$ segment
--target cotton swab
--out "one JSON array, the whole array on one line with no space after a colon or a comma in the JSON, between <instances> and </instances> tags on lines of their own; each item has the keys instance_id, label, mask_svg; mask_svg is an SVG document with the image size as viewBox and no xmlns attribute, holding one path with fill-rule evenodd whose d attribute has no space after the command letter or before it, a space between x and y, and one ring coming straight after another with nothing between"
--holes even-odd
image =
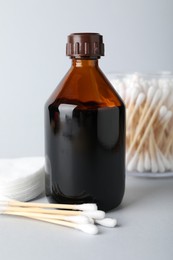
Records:
<instances>
[{"instance_id":1,"label":"cotton swab","mask_svg":"<svg viewBox=\"0 0 173 260\"><path fill-rule=\"evenodd\" d=\"M75 206L80 206L82 205L82 209L90 209L82 211L76 210L55 210L55 207L64 207L63 204L56 204L34 203L27 203L13 200L3 196L0 196L0 214L3 214L16 216L34 219L55 224L73 228L78 229L86 233L91 234L97 234L99 229L93 224L98 224L107 227L115 227L117 224L117 220L110 218L105 218L105 212L100 210L89 210L97 208L97 204L87 204L87 207L83 204Z\"/></svg>"},{"instance_id":2,"label":"cotton swab","mask_svg":"<svg viewBox=\"0 0 173 260\"><path fill-rule=\"evenodd\" d=\"M76 210L55 210L56 207L61 207L61 204L52 204L42 203L38 203L38 207L37 208L37 203L28 203L16 201L3 196L0 196L0 205L6 207L6 211L26 212L39 213L45 213L63 215L70 215L77 216L81 215L94 218L95 219L100 219L104 218L105 214L105 212L100 210L91 210L97 208L97 204L91 204L71 205L62 204L62 208L67 206L71 209L74 205L77 209L82 208L86 210L80 211ZM88 210L87 211L86 209L90 209Z\"/></svg>"},{"instance_id":3,"label":"cotton swab","mask_svg":"<svg viewBox=\"0 0 173 260\"><path fill-rule=\"evenodd\" d=\"M119 85L123 84L124 98L127 112L126 115L126 143L127 151L126 155L127 169L129 171L137 171L141 173L145 171L157 173L158 172L162 173L173 169L173 133L172 135L173 121L173 74L162 74L154 78L152 74L147 80L145 75L135 73L135 74L119 78Z\"/></svg>"},{"instance_id":4,"label":"cotton swab","mask_svg":"<svg viewBox=\"0 0 173 260\"><path fill-rule=\"evenodd\" d=\"M150 86L147 92L147 99L141 115L141 118L146 114L148 107L150 104L155 94L156 90L156 88L152 86Z\"/></svg>"},{"instance_id":5,"label":"cotton swab","mask_svg":"<svg viewBox=\"0 0 173 260\"><path fill-rule=\"evenodd\" d=\"M42 217L30 216L29 215L24 217L31 218L37 220L46 222L59 225L62 226L68 227L80 230L86 233L94 235L98 233L98 228L93 224L88 223L86 224L77 223L60 220L57 220L53 219L45 218L43 214ZM0 214L2 214L1 212L1 208L0 210ZM17 215L20 216L24 216L22 215ZM13 215L12 213L11 215Z\"/></svg>"},{"instance_id":6,"label":"cotton swab","mask_svg":"<svg viewBox=\"0 0 173 260\"><path fill-rule=\"evenodd\" d=\"M149 171L151 168L151 160L149 154L149 152L147 151L145 151L144 156L144 170Z\"/></svg>"},{"instance_id":7,"label":"cotton swab","mask_svg":"<svg viewBox=\"0 0 173 260\"><path fill-rule=\"evenodd\" d=\"M132 107L135 102L137 97L138 97L139 93L139 89L137 88L133 88L130 96L129 107L129 109L130 111Z\"/></svg>"},{"instance_id":8,"label":"cotton swab","mask_svg":"<svg viewBox=\"0 0 173 260\"><path fill-rule=\"evenodd\" d=\"M168 161L161 152L158 147L159 141L157 141L157 145L155 139L154 141L154 136L152 132L152 138L150 138L150 147L151 163L151 168L152 172L158 172L156 171L163 172L166 170L170 170L170 165ZM147 168L148 171L150 168L150 164ZM163 135L161 131L162 137ZM161 140L160 137L159 139Z\"/></svg>"},{"instance_id":9,"label":"cotton swab","mask_svg":"<svg viewBox=\"0 0 173 260\"><path fill-rule=\"evenodd\" d=\"M70 222L72 222L80 224L85 224L90 223L89 218L85 216L69 216L48 214L43 214L28 212L20 212L6 211L1 205L0 210L1 214L11 215L16 216L26 217L33 218L43 218L43 217L47 219L51 219L62 220Z\"/></svg>"},{"instance_id":10,"label":"cotton swab","mask_svg":"<svg viewBox=\"0 0 173 260\"><path fill-rule=\"evenodd\" d=\"M83 230L84 226L82 226L82 231L87 233L91 233L91 229L93 231L93 227L92 228L87 225L85 224L98 224L102 226L112 228L116 226L117 224L117 220L112 218L96 219L94 220L90 218L88 218L84 216L68 216L44 214L30 213L12 212L7 212L9 213L4 212L4 211L3 207L0 207L0 214L4 214L18 216L24 217L41 220L46 221L47 218L47 222L52 223L58 224L57 222L55 223L54 220L61 220L69 222L73 222L73 223L85 225L85 229ZM89 227L89 231L88 231L86 232L86 227L87 228ZM78 229L81 229L81 225L80 228ZM92 233L94 232L92 231Z\"/></svg>"},{"instance_id":11,"label":"cotton swab","mask_svg":"<svg viewBox=\"0 0 173 260\"><path fill-rule=\"evenodd\" d=\"M105 227L110 227L111 228L116 226L117 224L117 220L112 218L105 218L101 220L95 220L95 223Z\"/></svg>"},{"instance_id":12,"label":"cotton swab","mask_svg":"<svg viewBox=\"0 0 173 260\"><path fill-rule=\"evenodd\" d=\"M165 99L169 93L170 92L165 92L160 101L152 116L151 117L146 129L145 130L145 131L140 141L140 143L136 151L136 153L137 155L140 151L144 142L145 142L146 137L147 137L151 127L154 121L157 116L159 110ZM141 129L137 131L137 133L134 138L133 142L130 147L128 152L128 156L129 155L135 144L139 133L141 130L144 124L143 122L143 125L138 128ZM157 91L158 96L157 94L153 99L152 105L156 103L159 99L161 95L161 92Z\"/></svg>"},{"instance_id":13,"label":"cotton swab","mask_svg":"<svg viewBox=\"0 0 173 260\"><path fill-rule=\"evenodd\" d=\"M16 201L3 196L0 196L0 205L5 207L6 212L10 211L17 212L23 212L42 213L53 214L71 216L84 216L95 219L103 219L105 216L105 212L100 210L93 210L98 207L97 206L96 204L91 204L71 205L62 204L62 208L68 206L69 206L70 209L74 206L79 209L79 208L86 209L82 211L76 210L55 210L56 206L57 208L61 207L61 204L52 204L42 203L38 203L38 207L37 208L37 203L33 203L29 202L28 203Z\"/></svg>"},{"instance_id":14,"label":"cotton swab","mask_svg":"<svg viewBox=\"0 0 173 260\"><path fill-rule=\"evenodd\" d=\"M84 232L85 233L89 234L94 235L98 233L98 228L93 224L87 223L89 224L81 224L64 221L58 220L47 219L43 217L44 218L34 218L34 219L50 223L55 224L62 226L68 227L72 228L77 229Z\"/></svg>"},{"instance_id":15,"label":"cotton swab","mask_svg":"<svg viewBox=\"0 0 173 260\"><path fill-rule=\"evenodd\" d=\"M157 141L158 145L160 145L162 139L164 134L164 132L167 126L168 125L173 113L171 112L173 111L168 111L165 116L164 118L164 122L162 118L162 121L163 127L162 128L160 132L159 131L159 135Z\"/></svg>"},{"instance_id":16,"label":"cotton swab","mask_svg":"<svg viewBox=\"0 0 173 260\"><path fill-rule=\"evenodd\" d=\"M105 212L100 210L92 211L78 211L70 210L72 211L66 210L52 210L39 208L33 207L35 208L26 208L10 206L7 205L6 210L6 212L12 211L15 212L25 212L40 213L53 214L69 216L81 216L79 215L90 217L94 219L101 219L105 217ZM5 206L5 202L3 205Z\"/></svg>"},{"instance_id":17,"label":"cotton swab","mask_svg":"<svg viewBox=\"0 0 173 260\"><path fill-rule=\"evenodd\" d=\"M155 140L153 132L153 129L151 129L151 134L152 140L149 142L152 142L153 147L155 155L155 159L157 163L158 167L158 171L160 172L164 172L165 170L165 168L160 155L158 151L158 150Z\"/></svg>"},{"instance_id":18,"label":"cotton swab","mask_svg":"<svg viewBox=\"0 0 173 260\"><path fill-rule=\"evenodd\" d=\"M78 224L64 221L56 220L49 220L44 218L40 218L37 220L39 220L55 224L63 226L72 228L77 229L84 232L89 234L94 235L98 233L98 228L93 224Z\"/></svg>"},{"instance_id":19,"label":"cotton swab","mask_svg":"<svg viewBox=\"0 0 173 260\"><path fill-rule=\"evenodd\" d=\"M161 94L161 91L158 89L155 94L152 100L151 104L146 113L146 114L144 113L145 109L143 112L143 118L142 115L139 121L139 124L136 130L133 141L129 148L127 152L127 157L126 155L127 161L128 162L130 154L135 145L136 141L138 137L138 136L146 123L147 119L148 121L149 115L151 111L157 103L160 98ZM151 97L149 94L148 99L148 100L152 98ZM155 112L154 116L156 115L156 111L158 112L158 107L157 109ZM145 130L144 136L145 135L147 135ZM153 121L156 118L152 118ZM149 123L152 124L152 121ZM151 92L152 94L153 96L153 92ZM141 146L144 144L140 144ZM159 108L160 110L160 107Z\"/></svg>"},{"instance_id":20,"label":"cotton swab","mask_svg":"<svg viewBox=\"0 0 173 260\"><path fill-rule=\"evenodd\" d=\"M93 234L93 235L98 233L98 228L94 225L89 223L89 222L83 220L85 219L74 218L74 216L60 216L56 215L56 219L51 217L46 214L37 214L24 212L22 213L18 208L19 212L15 211L16 210L9 211L7 210L5 205L1 205L0 208L0 214L14 215L24 217L30 218L34 219L51 223L68 227L74 228L82 231L89 234ZM12 209L12 207L9 208ZM54 216L55 218L55 215L53 215ZM47 211L49 211L48 209ZM77 217L79 217L78 215Z\"/></svg>"},{"instance_id":21,"label":"cotton swab","mask_svg":"<svg viewBox=\"0 0 173 260\"><path fill-rule=\"evenodd\" d=\"M135 106L132 112L129 116L128 121L128 126L130 126L134 116L137 111L143 102L144 102L145 98L145 94L144 93L140 93L136 100Z\"/></svg>"},{"instance_id":22,"label":"cotton swab","mask_svg":"<svg viewBox=\"0 0 173 260\"><path fill-rule=\"evenodd\" d=\"M143 172L144 170L144 158L143 151L141 151L139 155L139 157L137 165L137 169L139 172Z\"/></svg>"},{"instance_id":23,"label":"cotton swab","mask_svg":"<svg viewBox=\"0 0 173 260\"><path fill-rule=\"evenodd\" d=\"M165 106L161 106L159 113L159 122L162 121L162 117L163 119L166 114L167 112L167 107Z\"/></svg>"},{"instance_id":24,"label":"cotton swab","mask_svg":"<svg viewBox=\"0 0 173 260\"><path fill-rule=\"evenodd\" d=\"M28 207L28 204L29 206L29 207L46 208L63 209L77 210L86 211L96 211L97 209L97 205L93 203L77 204L52 204L38 203L34 203L30 202L29 204L27 202L23 202L12 200L6 198L0 197L0 202L3 201L8 201L8 205L11 206L17 206Z\"/></svg>"},{"instance_id":25,"label":"cotton swab","mask_svg":"<svg viewBox=\"0 0 173 260\"><path fill-rule=\"evenodd\" d=\"M158 171L158 166L156 161L156 157L154 149L154 146L152 140L152 131L150 131L150 138L149 147L150 151L149 149L150 153L151 161L151 171L155 173L156 172Z\"/></svg>"},{"instance_id":26,"label":"cotton swab","mask_svg":"<svg viewBox=\"0 0 173 260\"><path fill-rule=\"evenodd\" d=\"M162 159L161 155L157 146L154 139L153 131L151 128L151 136L153 137L150 137L150 155L152 159L152 162L150 161L148 152L146 153L144 158L142 157L142 153L140 153L138 163L136 168L139 172L143 172L145 168L145 170L149 170L151 166L151 171L154 172L156 172L158 168L159 173L160 172L164 172L165 170L165 166Z\"/></svg>"},{"instance_id":27,"label":"cotton swab","mask_svg":"<svg viewBox=\"0 0 173 260\"><path fill-rule=\"evenodd\" d=\"M106 227L115 227L117 224L117 220L113 218L105 218L98 220L95 219L94 221L92 218L89 218L89 222L92 224L95 224L93 223Z\"/></svg>"},{"instance_id":28,"label":"cotton swab","mask_svg":"<svg viewBox=\"0 0 173 260\"><path fill-rule=\"evenodd\" d=\"M65 226L78 229L86 233L93 234L97 234L98 230L95 226L95 225L89 223L88 217L86 216L87 214L90 218L97 219L95 220L104 218L105 214L103 211L88 211L84 212L76 211L70 211L69 210L68 215L66 210L60 210L62 211L57 210L53 210L36 208L36 207L32 208L8 206L8 204L2 204L1 202L0 210L0 214L13 215L30 218L39 220L47 222ZM64 215L60 215L63 214L64 212Z\"/></svg>"}]
</instances>

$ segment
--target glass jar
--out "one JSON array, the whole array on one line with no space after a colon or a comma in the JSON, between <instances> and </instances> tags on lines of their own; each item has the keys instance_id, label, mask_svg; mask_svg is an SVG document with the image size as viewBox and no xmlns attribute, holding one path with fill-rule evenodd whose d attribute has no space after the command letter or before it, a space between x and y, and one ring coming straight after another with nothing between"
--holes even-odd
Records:
<instances>
[{"instance_id":1,"label":"glass jar","mask_svg":"<svg viewBox=\"0 0 173 260\"><path fill-rule=\"evenodd\" d=\"M132 175L156 177L160 177L173 176L173 96L173 76L172 72L160 72L158 73L148 73L144 74L140 73L124 74L113 73L108 75L111 82L124 101L126 106L126 164L127 172Z\"/></svg>"}]
</instances>

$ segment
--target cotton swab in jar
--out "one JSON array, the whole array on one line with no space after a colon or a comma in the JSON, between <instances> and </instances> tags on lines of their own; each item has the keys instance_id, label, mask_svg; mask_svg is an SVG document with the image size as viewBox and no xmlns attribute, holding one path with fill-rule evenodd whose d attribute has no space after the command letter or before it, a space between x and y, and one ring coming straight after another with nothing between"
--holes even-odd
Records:
<instances>
[{"instance_id":1,"label":"cotton swab in jar","mask_svg":"<svg viewBox=\"0 0 173 260\"><path fill-rule=\"evenodd\" d=\"M136 167L139 172L143 172L144 170L144 158L143 151L141 151L139 155L137 166L138 167Z\"/></svg>"},{"instance_id":2,"label":"cotton swab in jar","mask_svg":"<svg viewBox=\"0 0 173 260\"><path fill-rule=\"evenodd\" d=\"M146 123L146 122L148 119L151 111L155 106L160 98L161 94L161 91L158 89L155 94L155 96L153 90L156 90L153 88L151 86L148 92L149 92L148 94L146 103L150 101L148 100L152 100L150 106L147 108L148 105L145 105L145 109L144 107L143 112L139 120L139 123L134 136L133 141L130 146L127 152L126 158L128 163L131 152L135 145L136 141L138 137L138 136Z\"/></svg>"},{"instance_id":3,"label":"cotton swab in jar","mask_svg":"<svg viewBox=\"0 0 173 260\"><path fill-rule=\"evenodd\" d=\"M129 107L129 109L130 111L135 102L137 97L138 97L139 93L139 89L137 88L133 88L130 96Z\"/></svg>"},{"instance_id":4,"label":"cotton swab in jar","mask_svg":"<svg viewBox=\"0 0 173 260\"><path fill-rule=\"evenodd\" d=\"M143 102L144 102L145 98L145 94L141 92L137 98L135 104L135 106L131 114L129 114L128 123L129 128L130 126L132 121L135 114Z\"/></svg>"},{"instance_id":5,"label":"cotton swab in jar","mask_svg":"<svg viewBox=\"0 0 173 260\"><path fill-rule=\"evenodd\" d=\"M144 170L150 170L150 168L152 172L156 172L157 168L159 172L164 172L165 170L165 165L162 159L161 154L158 147L157 147L154 136L153 131L153 129L151 129L151 131L149 139L149 144L148 151L145 152L144 159ZM150 156L149 154L150 152Z\"/></svg>"},{"instance_id":6,"label":"cotton swab in jar","mask_svg":"<svg viewBox=\"0 0 173 260\"><path fill-rule=\"evenodd\" d=\"M153 131L151 131L152 137L151 139L150 137L150 146L152 141L153 144L155 149L155 153L158 165L159 165L159 170L160 172L164 172L164 170L170 170L171 168L170 163L166 157L161 151L158 145L158 144L155 139Z\"/></svg>"},{"instance_id":7,"label":"cotton swab in jar","mask_svg":"<svg viewBox=\"0 0 173 260\"><path fill-rule=\"evenodd\" d=\"M123 78L119 79L119 86L123 81L123 86L125 99L124 99L127 111L126 116L126 142L127 150L126 159L127 163L126 165L128 171L136 171L141 172L145 171L162 172L173 170L173 136L172 132L173 122L173 82L172 73L165 77L164 74L154 78L152 75L147 79L141 75L136 73L133 75L128 75ZM145 99L139 102L141 94L145 95ZM137 96L134 93L140 92ZM158 96L158 92L160 92L160 96Z\"/></svg>"},{"instance_id":8,"label":"cotton swab in jar","mask_svg":"<svg viewBox=\"0 0 173 260\"><path fill-rule=\"evenodd\" d=\"M154 149L154 147L152 139L152 130L150 133L150 137L149 148L151 160L151 171L155 173L156 172L158 171L158 166L156 161L156 157Z\"/></svg>"},{"instance_id":9,"label":"cotton swab in jar","mask_svg":"<svg viewBox=\"0 0 173 260\"><path fill-rule=\"evenodd\" d=\"M169 169L168 163L166 162L164 157L160 151L155 140L154 133L153 134L153 129L151 129L150 136L149 149L151 160L150 164L151 164L150 168L152 172L162 172L162 173L167 169Z\"/></svg>"},{"instance_id":10,"label":"cotton swab in jar","mask_svg":"<svg viewBox=\"0 0 173 260\"><path fill-rule=\"evenodd\" d=\"M139 156L137 166L133 164L133 168L137 167L136 168L139 172L143 172L145 168L145 170L147 170L151 169L152 172L163 172L170 169L170 164L160 151L155 141L154 134L153 136L153 131L151 128L150 140L149 145L149 149L151 160L149 157L149 153L147 152L146 152L144 157L144 161L142 161L140 155Z\"/></svg>"},{"instance_id":11,"label":"cotton swab in jar","mask_svg":"<svg viewBox=\"0 0 173 260\"><path fill-rule=\"evenodd\" d=\"M150 103L151 103L156 91L156 90L157 89L152 86L150 86L147 92L147 95L145 104L140 118L140 121L142 117L143 119L143 117L146 113L148 109L149 105L150 107Z\"/></svg>"},{"instance_id":12,"label":"cotton swab in jar","mask_svg":"<svg viewBox=\"0 0 173 260\"><path fill-rule=\"evenodd\" d=\"M166 114L168 109L167 108L167 107L163 105L164 106L161 106L159 113L159 117L158 120L160 124L162 121L162 120Z\"/></svg>"},{"instance_id":13,"label":"cotton swab in jar","mask_svg":"<svg viewBox=\"0 0 173 260\"><path fill-rule=\"evenodd\" d=\"M144 142L145 142L146 137L147 137L151 127L153 123L157 116L159 110L164 101L168 95L169 93L169 91L165 91L163 94L161 99L150 119L148 124L142 137L140 141L140 143L136 151L136 153L137 155L140 151ZM139 133L144 125L144 121L142 125L143 126L139 126L139 130L137 130L137 132L134 138L133 142L130 147L127 154L128 157L135 144ZM153 106L153 104L156 104L156 101L157 103L161 95L161 91L157 90L157 92L153 99L151 106Z\"/></svg>"},{"instance_id":14,"label":"cotton swab in jar","mask_svg":"<svg viewBox=\"0 0 173 260\"><path fill-rule=\"evenodd\" d=\"M169 137L166 143L165 155L168 156L170 153L172 144L173 136L173 132Z\"/></svg>"},{"instance_id":15,"label":"cotton swab in jar","mask_svg":"<svg viewBox=\"0 0 173 260\"><path fill-rule=\"evenodd\" d=\"M171 112L173 111L168 111L165 116L162 120L162 123L163 125L160 132L159 133L157 141L158 145L160 145L160 143L163 137L165 129L166 129L167 125L168 125L173 113Z\"/></svg>"},{"instance_id":16,"label":"cotton swab in jar","mask_svg":"<svg viewBox=\"0 0 173 260\"><path fill-rule=\"evenodd\" d=\"M150 153L146 150L144 153L144 170L149 171L151 168L151 160L149 154Z\"/></svg>"},{"instance_id":17,"label":"cotton swab in jar","mask_svg":"<svg viewBox=\"0 0 173 260\"><path fill-rule=\"evenodd\" d=\"M164 163L163 165L162 159L158 151L158 148L156 144L155 139L153 132L153 129L151 129L151 136L152 140L151 141L152 143L155 156L155 159L158 167L158 171L160 172L164 172L165 170Z\"/></svg>"}]
</instances>

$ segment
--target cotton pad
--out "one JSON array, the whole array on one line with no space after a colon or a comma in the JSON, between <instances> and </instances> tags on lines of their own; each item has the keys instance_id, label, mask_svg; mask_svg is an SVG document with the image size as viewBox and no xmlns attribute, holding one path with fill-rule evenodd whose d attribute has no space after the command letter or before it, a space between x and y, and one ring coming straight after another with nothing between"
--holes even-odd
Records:
<instances>
[{"instance_id":1,"label":"cotton pad","mask_svg":"<svg viewBox=\"0 0 173 260\"><path fill-rule=\"evenodd\" d=\"M44 192L45 186L45 180L44 161L44 157L25 157L27 158L4 159L0 159L0 195L6 196L10 198L22 201L27 201L33 199L39 195Z\"/></svg>"}]
</instances>

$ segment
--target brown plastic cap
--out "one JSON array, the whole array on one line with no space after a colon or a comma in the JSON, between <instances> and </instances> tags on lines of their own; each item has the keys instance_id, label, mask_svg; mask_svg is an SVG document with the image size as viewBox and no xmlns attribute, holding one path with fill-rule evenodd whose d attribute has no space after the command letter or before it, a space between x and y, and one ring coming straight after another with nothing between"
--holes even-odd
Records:
<instances>
[{"instance_id":1,"label":"brown plastic cap","mask_svg":"<svg viewBox=\"0 0 173 260\"><path fill-rule=\"evenodd\" d=\"M78 58L83 57L88 57L99 58L100 56L104 56L104 49L103 36L98 33L72 33L74 34L70 34L67 39L66 50L66 55L69 56Z\"/></svg>"}]
</instances>

